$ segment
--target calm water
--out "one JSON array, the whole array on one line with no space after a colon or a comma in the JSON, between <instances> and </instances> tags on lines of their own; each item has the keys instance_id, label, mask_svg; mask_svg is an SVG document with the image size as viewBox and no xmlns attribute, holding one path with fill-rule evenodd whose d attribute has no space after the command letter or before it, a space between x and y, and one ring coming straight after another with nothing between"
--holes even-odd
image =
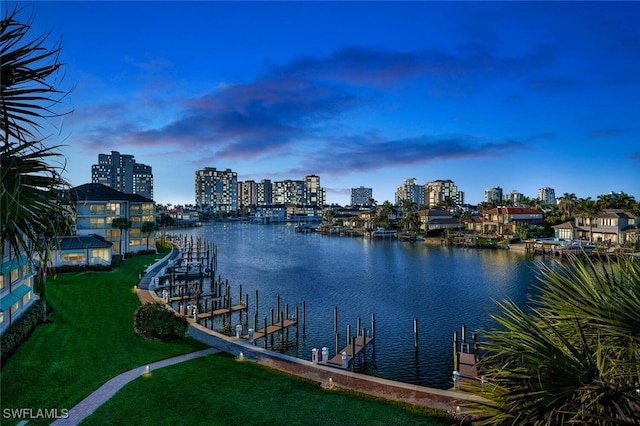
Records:
<instances>
[{"instance_id":1,"label":"calm water","mask_svg":"<svg viewBox=\"0 0 640 426\"><path fill-rule=\"evenodd\" d=\"M475 330L492 325L488 313L495 310L495 301L507 298L523 304L537 283L536 274L540 260L506 250L489 250L442 247L416 242L323 236L315 233L295 233L292 224L266 225L231 223L212 223L180 233L205 238L218 247L218 275L229 281L232 296L236 302L240 284L249 296L249 313L252 319L255 309L255 289L259 291L259 328L263 317L276 307L276 296L280 294L282 311L287 303L291 312L306 301L306 328L303 336L301 328L298 346L287 353L310 361L312 348L329 347L333 356L334 342L334 308L338 307L338 329L343 347L348 323L354 334L357 318L361 317L362 327L370 328L372 313L376 318L375 357L368 360L367 374L419 385L441 388L449 387L453 362L452 335L465 324L468 338ZM418 319L418 351L414 349L413 319Z\"/></svg>"}]
</instances>

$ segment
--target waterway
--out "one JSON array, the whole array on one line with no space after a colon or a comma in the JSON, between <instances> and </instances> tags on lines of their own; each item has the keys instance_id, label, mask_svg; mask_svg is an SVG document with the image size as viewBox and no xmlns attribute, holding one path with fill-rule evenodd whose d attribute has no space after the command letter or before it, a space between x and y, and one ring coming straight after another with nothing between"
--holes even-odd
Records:
<instances>
[{"instance_id":1,"label":"waterway","mask_svg":"<svg viewBox=\"0 0 640 426\"><path fill-rule=\"evenodd\" d=\"M346 337L347 324L355 332L357 317L361 318L362 327L370 328L372 315L375 314L375 338L374 357L369 357L364 373L413 384L444 389L450 387L453 364L453 333L465 325L468 341L473 333L494 325L489 315L497 310L496 301L508 299L522 305L535 291L541 259L510 250L462 248L388 239L382 240L328 236L312 233L296 233L292 224L263 225L227 222L213 222L197 228L181 230L180 234L203 238L217 245L219 275L231 285L231 294L237 297L239 286L249 295L249 315L255 314L255 289L259 292L259 326L270 310L276 308L276 296L280 296L282 309L288 303L290 312L306 303L306 325L295 347L288 350L288 354L310 361L313 348L328 347L334 353L334 308L338 309L338 333ZM414 346L414 318L418 324L418 347ZM345 345L345 337L340 337L340 346Z\"/></svg>"}]
</instances>

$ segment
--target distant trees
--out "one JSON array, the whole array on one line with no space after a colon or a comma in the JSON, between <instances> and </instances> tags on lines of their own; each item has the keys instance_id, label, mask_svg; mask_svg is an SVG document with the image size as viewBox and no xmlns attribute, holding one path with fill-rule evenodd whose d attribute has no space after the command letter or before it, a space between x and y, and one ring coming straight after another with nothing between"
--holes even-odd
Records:
<instances>
[{"instance_id":1,"label":"distant trees","mask_svg":"<svg viewBox=\"0 0 640 426\"><path fill-rule=\"evenodd\" d=\"M473 392L485 398L485 402L469 404L475 412L488 416L480 424L503 425L538 424L543 425L578 424L604 425L625 424L640 424L640 279L640 263L624 256L601 263L573 258L561 263L543 266L539 293L525 309L508 302L500 303L500 313L492 315L497 325L484 333L482 348L487 352L478 365L487 383L472 388Z\"/></svg>"}]
</instances>

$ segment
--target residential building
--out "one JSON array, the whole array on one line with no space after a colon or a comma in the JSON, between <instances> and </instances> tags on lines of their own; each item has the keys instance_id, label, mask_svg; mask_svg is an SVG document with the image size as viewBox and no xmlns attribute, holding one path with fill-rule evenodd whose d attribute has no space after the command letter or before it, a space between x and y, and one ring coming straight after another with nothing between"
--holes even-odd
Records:
<instances>
[{"instance_id":1,"label":"residential building","mask_svg":"<svg viewBox=\"0 0 640 426\"><path fill-rule=\"evenodd\" d=\"M273 182L272 189L272 198L273 204L306 204L305 182L301 180L288 180Z\"/></svg>"},{"instance_id":2,"label":"residential building","mask_svg":"<svg viewBox=\"0 0 640 426\"><path fill-rule=\"evenodd\" d=\"M555 237L559 239L572 240L588 240L595 243L607 243L613 245L635 244L638 240L640 231L640 219L620 209L606 209L592 218L580 214L576 214L574 222L566 222L562 224L554 226L555 233Z\"/></svg>"},{"instance_id":3,"label":"residential building","mask_svg":"<svg viewBox=\"0 0 640 426\"><path fill-rule=\"evenodd\" d=\"M358 188L351 188L351 206L368 207L372 206L373 195L372 188L366 188L362 186Z\"/></svg>"},{"instance_id":4,"label":"residential building","mask_svg":"<svg viewBox=\"0 0 640 426\"><path fill-rule=\"evenodd\" d=\"M461 221L456 218L450 211L443 209L429 209L427 210L421 210L417 212L420 219L420 231L426 232L438 229L462 229L464 226Z\"/></svg>"},{"instance_id":5,"label":"residential building","mask_svg":"<svg viewBox=\"0 0 640 426\"><path fill-rule=\"evenodd\" d=\"M522 207L522 202L524 195L515 190L512 190L512 191L504 196L504 201L505 201L511 204L512 206L517 207Z\"/></svg>"},{"instance_id":6,"label":"residential building","mask_svg":"<svg viewBox=\"0 0 640 426\"><path fill-rule=\"evenodd\" d=\"M503 199L503 191L501 187L497 186L495 187L487 188L485 191L484 202L491 203L500 203Z\"/></svg>"},{"instance_id":7,"label":"residential building","mask_svg":"<svg viewBox=\"0 0 640 426\"><path fill-rule=\"evenodd\" d=\"M413 178L404 180L403 185L397 188L395 195L395 205L399 205L403 201L413 201L416 205L418 209L424 205L425 205L425 189L423 185L418 185L417 180L418 179Z\"/></svg>"},{"instance_id":8,"label":"residential building","mask_svg":"<svg viewBox=\"0 0 640 426\"><path fill-rule=\"evenodd\" d=\"M56 238L51 244L52 249L51 266L56 267L71 265L88 266L92 266L96 265L107 266L111 265L112 261L112 250L113 244L100 236L95 234L85 235L61 236Z\"/></svg>"},{"instance_id":9,"label":"residential building","mask_svg":"<svg viewBox=\"0 0 640 426\"><path fill-rule=\"evenodd\" d=\"M148 243L150 248L155 249L155 232L148 236L142 233L142 228L145 222L155 223L155 203L150 199L140 195L125 193L98 183L91 183L72 188L68 192L68 198L75 207L75 230L77 235L88 235L95 234L112 243L114 253L121 254L146 250ZM113 227L112 223L115 218L124 218L130 220L131 228L122 230Z\"/></svg>"},{"instance_id":10,"label":"residential building","mask_svg":"<svg viewBox=\"0 0 640 426\"><path fill-rule=\"evenodd\" d=\"M435 208L435 207L448 204L452 207L459 206L464 204L464 193L460 191L452 180L435 180L424 185L424 196L425 200L424 205L430 208Z\"/></svg>"},{"instance_id":11,"label":"residential building","mask_svg":"<svg viewBox=\"0 0 640 426\"><path fill-rule=\"evenodd\" d=\"M150 166L136 162L133 155L129 155L121 154L116 151L111 151L111 154L98 154L98 164L91 165L92 183L99 183L108 186L121 192L140 195L153 200L153 178L152 169Z\"/></svg>"},{"instance_id":12,"label":"residential building","mask_svg":"<svg viewBox=\"0 0 640 426\"><path fill-rule=\"evenodd\" d=\"M238 188L239 200L238 204L240 209L247 209L257 205L258 203L258 185L255 181L251 180L246 181L238 183Z\"/></svg>"},{"instance_id":13,"label":"residential building","mask_svg":"<svg viewBox=\"0 0 640 426\"><path fill-rule=\"evenodd\" d=\"M271 205L273 201L272 192L272 182L268 179L262 179L257 185L257 205Z\"/></svg>"},{"instance_id":14,"label":"residential building","mask_svg":"<svg viewBox=\"0 0 640 426\"><path fill-rule=\"evenodd\" d=\"M309 175L304 177L304 183L305 197L304 204L311 206L316 206L323 207L326 203L326 189L320 186L320 177L316 175Z\"/></svg>"},{"instance_id":15,"label":"residential building","mask_svg":"<svg viewBox=\"0 0 640 426\"><path fill-rule=\"evenodd\" d=\"M21 250L17 252L10 245L8 240L3 239L2 244L4 245L2 260L0 266L1 270L0 275L0 334L4 333L33 303L38 298L33 291L34 282L36 271L33 262L26 253Z\"/></svg>"},{"instance_id":16,"label":"residential building","mask_svg":"<svg viewBox=\"0 0 640 426\"><path fill-rule=\"evenodd\" d=\"M537 198L541 200L546 204L557 204L557 202L554 189L549 187L543 187L538 190L538 193Z\"/></svg>"},{"instance_id":17,"label":"residential building","mask_svg":"<svg viewBox=\"0 0 640 426\"><path fill-rule=\"evenodd\" d=\"M221 170L210 167L205 167L204 169L195 171L195 202L202 210L213 213L235 213L238 209L238 192L237 173L229 169Z\"/></svg>"},{"instance_id":18,"label":"residential building","mask_svg":"<svg viewBox=\"0 0 640 426\"><path fill-rule=\"evenodd\" d=\"M503 236L516 234L518 225L525 225L529 227L542 225L544 220L542 211L533 208L513 207L503 207L501 206L482 212L482 232L486 234L494 234Z\"/></svg>"}]
</instances>

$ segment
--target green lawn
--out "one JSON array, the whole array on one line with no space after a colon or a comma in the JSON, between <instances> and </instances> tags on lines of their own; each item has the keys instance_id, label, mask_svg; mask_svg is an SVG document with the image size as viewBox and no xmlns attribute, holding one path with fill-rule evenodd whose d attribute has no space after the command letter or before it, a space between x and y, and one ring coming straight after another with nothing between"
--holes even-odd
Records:
<instances>
[{"instance_id":1,"label":"green lawn","mask_svg":"<svg viewBox=\"0 0 640 426\"><path fill-rule=\"evenodd\" d=\"M148 363L204 348L204 344L189 338L171 342L160 342L143 339L133 332L133 313L140 304L134 287L142 270L160 255L146 255L129 258L116 271L61 274L47 282L47 300L53 311L49 314L47 323L40 325L1 370L1 407L3 412L7 409L70 409L103 384L118 374ZM87 424L272 424L276 423L301 424L446 424L446 417L390 402L358 397L343 392L325 391L317 384L275 371L250 362L238 362L226 354L218 354L153 371L150 378L140 378L127 386L87 420ZM50 420L29 420L30 425L48 424ZM17 424L7 418L3 415L2 424Z\"/></svg>"},{"instance_id":2,"label":"green lawn","mask_svg":"<svg viewBox=\"0 0 640 426\"><path fill-rule=\"evenodd\" d=\"M372 398L356 397L352 393L336 390L324 390L316 383L270 369L250 361L239 362L229 354L220 353L153 371L149 377L142 376L126 386L81 425L131 424L176 425L333 425L440 425L452 424L451 418L441 415L435 415L434 411Z\"/></svg>"},{"instance_id":3,"label":"green lawn","mask_svg":"<svg viewBox=\"0 0 640 426\"><path fill-rule=\"evenodd\" d=\"M3 368L1 374L2 408L35 408L57 409L70 408L114 376L144 364L203 348L203 344L192 339L183 339L177 342L165 343L140 338L133 330L133 314L140 303L134 288L139 273L159 255L147 255L134 257L125 261L119 269L109 272L90 272L61 274L47 281L47 301L53 311L48 316L46 323L37 327L33 334L11 358Z\"/></svg>"}]
</instances>

